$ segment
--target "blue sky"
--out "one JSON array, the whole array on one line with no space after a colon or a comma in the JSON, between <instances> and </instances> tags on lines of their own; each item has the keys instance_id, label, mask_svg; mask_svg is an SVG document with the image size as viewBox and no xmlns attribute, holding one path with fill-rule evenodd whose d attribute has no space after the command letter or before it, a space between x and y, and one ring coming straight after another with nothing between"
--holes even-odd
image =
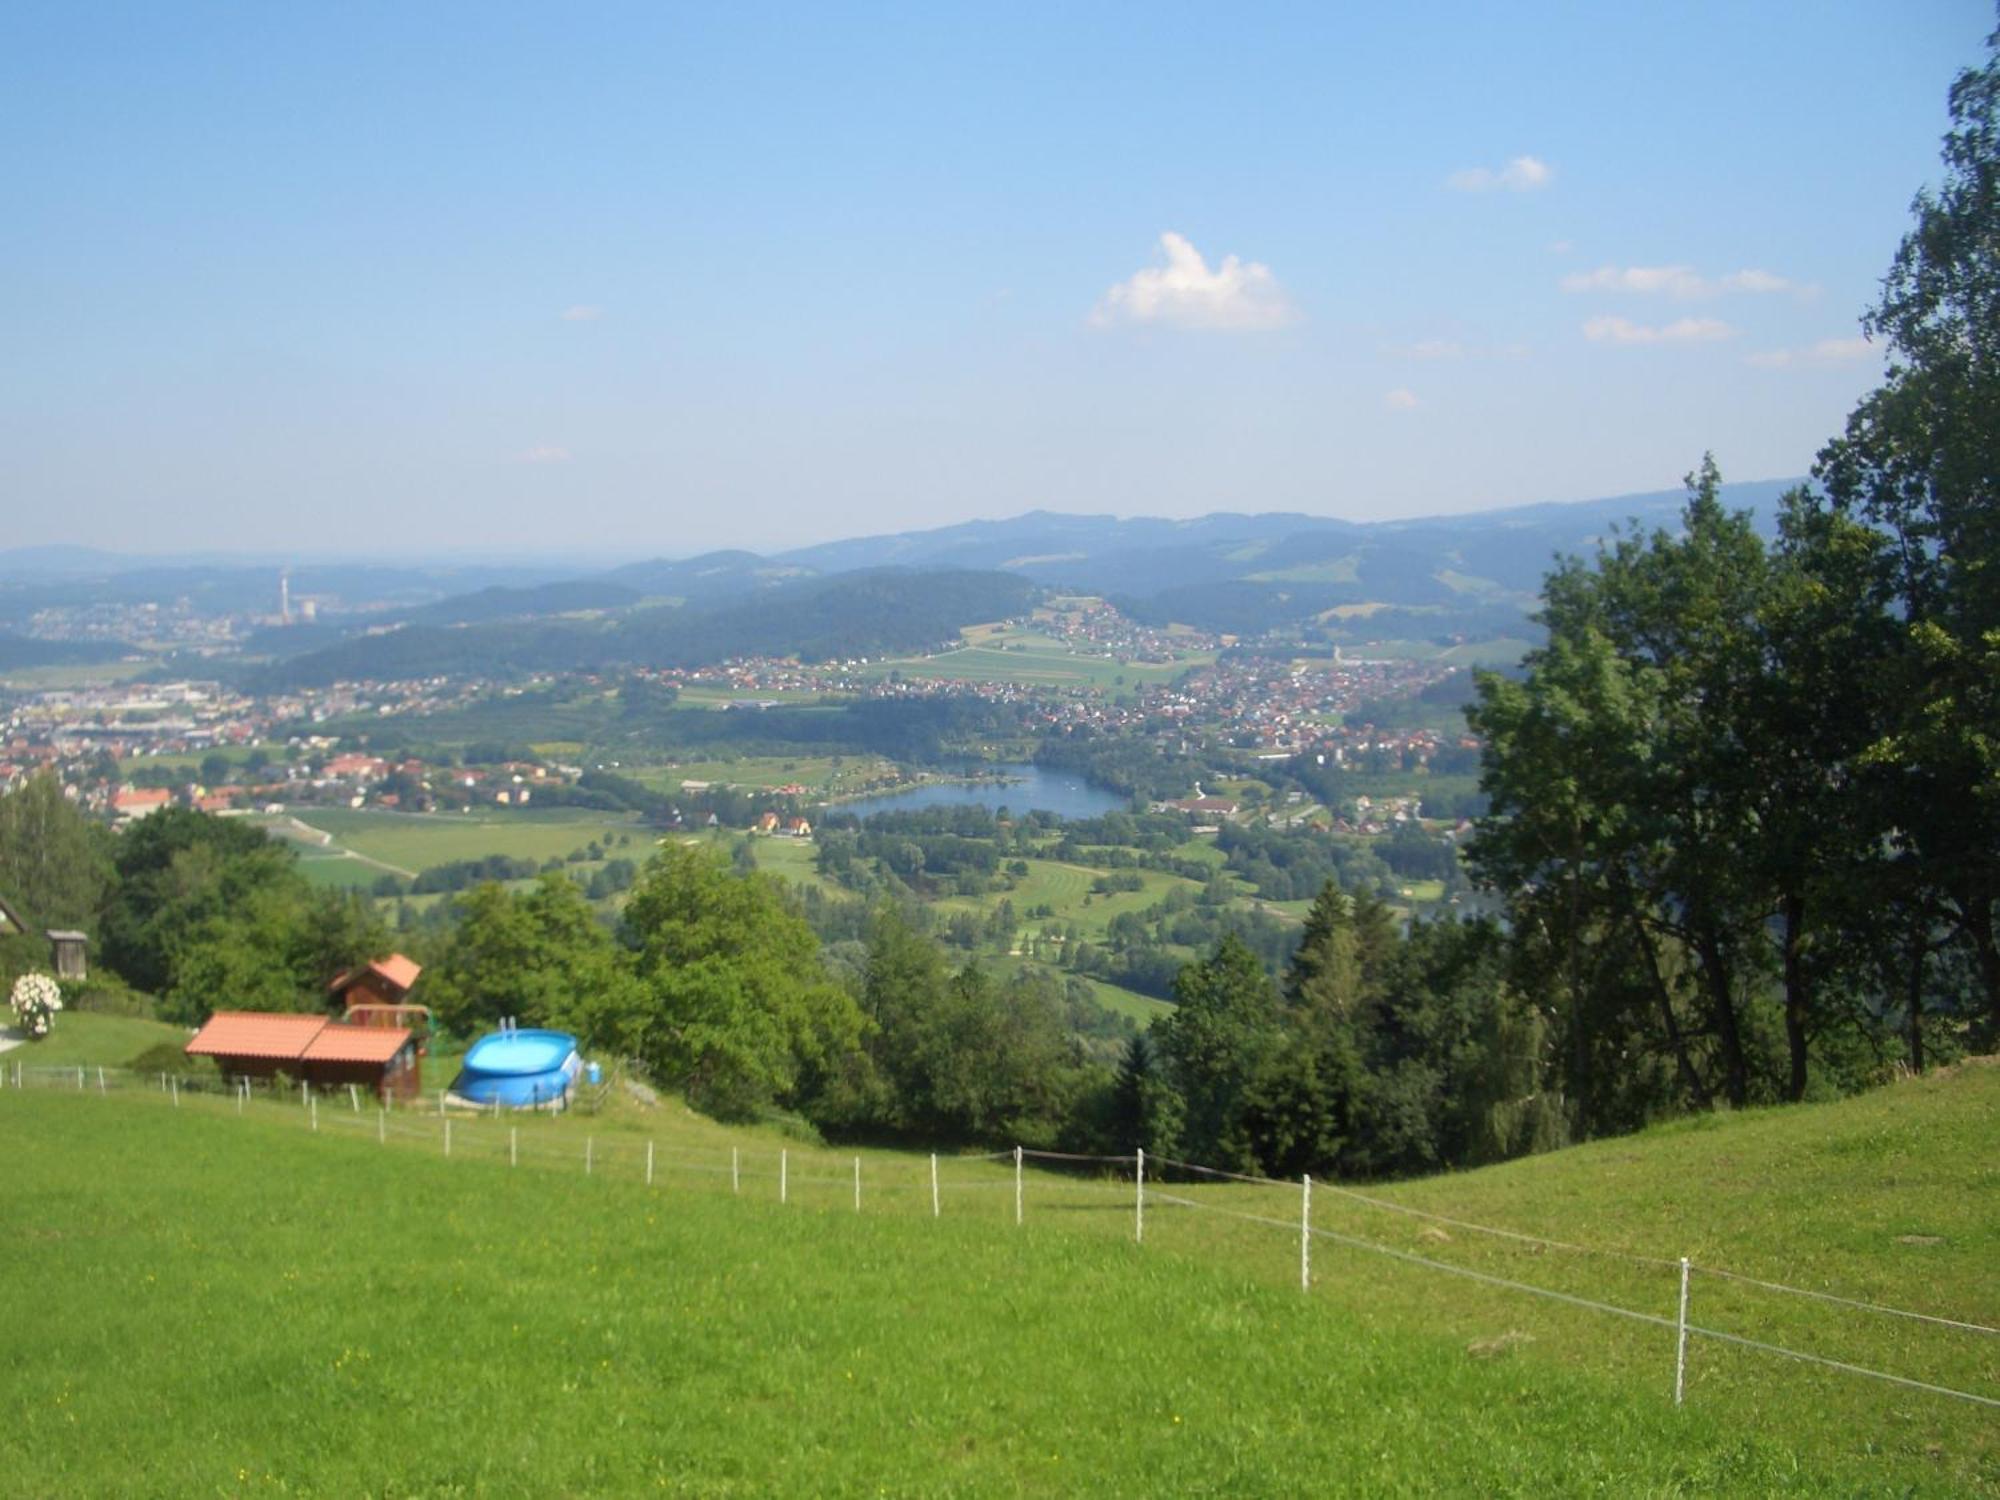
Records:
<instances>
[{"instance_id":1,"label":"blue sky","mask_svg":"<svg viewBox=\"0 0 2000 1500\"><path fill-rule=\"evenodd\" d=\"M1666 488L1712 448L1730 478L1799 474L1881 369L1855 327L1937 162L1950 78L1984 56L1990 0L1807 4L1294 6L11 5L0 19L0 546L69 541L146 552L210 548L627 555L783 545L1044 508L1134 514L1283 509L1367 519Z\"/></svg>"}]
</instances>

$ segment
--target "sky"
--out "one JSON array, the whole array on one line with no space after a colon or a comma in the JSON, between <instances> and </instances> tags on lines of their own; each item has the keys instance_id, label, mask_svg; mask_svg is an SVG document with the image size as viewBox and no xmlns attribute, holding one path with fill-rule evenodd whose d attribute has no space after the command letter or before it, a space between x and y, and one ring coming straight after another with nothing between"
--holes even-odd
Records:
<instances>
[{"instance_id":1,"label":"sky","mask_svg":"<svg viewBox=\"0 0 2000 1500\"><path fill-rule=\"evenodd\" d=\"M1951 77L1984 58L1993 0L1818 0L1792 4L832 5L168 5L18 0L0 18L0 547L72 542L123 551L632 556L785 546L1043 509L1133 515L1282 510L1366 520L1671 488L1711 449L1729 479L1800 475L1883 367L1857 328L1937 159Z\"/></svg>"}]
</instances>

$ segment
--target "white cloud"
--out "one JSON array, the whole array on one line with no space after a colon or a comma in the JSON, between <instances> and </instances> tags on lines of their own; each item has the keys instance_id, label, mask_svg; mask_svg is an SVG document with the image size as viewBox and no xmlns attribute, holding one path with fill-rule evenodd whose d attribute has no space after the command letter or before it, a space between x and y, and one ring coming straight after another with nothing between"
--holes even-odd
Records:
<instances>
[{"instance_id":1,"label":"white cloud","mask_svg":"<svg viewBox=\"0 0 2000 1500\"><path fill-rule=\"evenodd\" d=\"M1568 292L1622 292L1646 295L1664 295L1680 300L1697 300L1711 298L1727 292L1766 294L1800 290L1792 280L1763 270L1747 269L1729 273L1719 278L1708 278L1686 265L1616 267L1607 265L1588 272L1575 272L1561 279L1561 288Z\"/></svg>"},{"instance_id":2,"label":"white cloud","mask_svg":"<svg viewBox=\"0 0 2000 1500\"><path fill-rule=\"evenodd\" d=\"M516 462L526 464L547 464L569 462L572 457L570 450L559 446L549 445L539 445L528 448L514 457Z\"/></svg>"},{"instance_id":3,"label":"white cloud","mask_svg":"<svg viewBox=\"0 0 2000 1500\"><path fill-rule=\"evenodd\" d=\"M604 315L602 307L595 305L579 304L570 306L562 312L561 317L564 321L579 322L596 321Z\"/></svg>"},{"instance_id":4,"label":"white cloud","mask_svg":"<svg viewBox=\"0 0 2000 1500\"><path fill-rule=\"evenodd\" d=\"M1737 331L1727 323L1711 318L1683 318L1664 325L1644 325L1616 316L1597 316L1583 323L1584 336L1590 340L1625 345L1646 345L1666 343L1709 342L1733 338Z\"/></svg>"},{"instance_id":5,"label":"white cloud","mask_svg":"<svg viewBox=\"0 0 2000 1500\"><path fill-rule=\"evenodd\" d=\"M1521 155L1511 159L1500 169L1481 167L1463 169L1450 174L1445 184L1454 191L1485 192L1499 190L1522 192L1538 190L1549 185L1553 178L1553 170L1545 163L1532 155Z\"/></svg>"},{"instance_id":6,"label":"white cloud","mask_svg":"<svg viewBox=\"0 0 2000 1500\"><path fill-rule=\"evenodd\" d=\"M1384 404L1389 409L1399 411L1415 410L1420 404L1418 397L1407 388L1395 388L1385 393Z\"/></svg>"},{"instance_id":7,"label":"white cloud","mask_svg":"<svg viewBox=\"0 0 2000 1500\"><path fill-rule=\"evenodd\" d=\"M1168 231L1159 238L1168 264L1142 270L1108 289L1090 316L1092 325L1106 328L1121 323L1158 323L1186 329L1230 331L1269 331L1294 321L1296 311L1267 265L1242 261L1232 253L1212 270L1198 250L1182 235Z\"/></svg>"},{"instance_id":8,"label":"white cloud","mask_svg":"<svg viewBox=\"0 0 2000 1500\"><path fill-rule=\"evenodd\" d=\"M1417 342L1400 351L1410 358L1420 360L1450 360L1464 357L1466 350L1460 342L1444 339L1428 339Z\"/></svg>"},{"instance_id":9,"label":"white cloud","mask_svg":"<svg viewBox=\"0 0 2000 1500\"><path fill-rule=\"evenodd\" d=\"M1592 271L1571 273L1562 279L1561 286L1566 292L1619 291L1646 294L1664 294L1685 300L1713 295L1713 286L1687 266L1670 265L1653 267L1626 267L1602 266Z\"/></svg>"},{"instance_id":10,"label":"white cloud","mask_svg":"<svg viewBox=\"0 0 2000 1500\"><path fill-rule=\"evenodd\" d=\"M1573 242L1567 239L1560 239L1549 242L1546 248L1549 254L1564 256L1572 253L1574 246Z\"/></svg>"},{"instance_id":11,"label":"white cloud","mask_svg":"<svg viewBox=\"0 0 2000 1500\"><path fill-rule=\"evenodd\" d=\"M1720 281L1725 290L1757 294L1777 293L1800 290L1790 279L1759 269L1745 269L1725 275Z\"/></svg>"},{"instance_id":12,"label":"white cloud","mask_svg":"<svg viewBox=\"0 0 2000 1500\"><path fill-rule=\"evenodd\" d=\"M1865 337L1825 338L1805 348L1765 351L1746 355L1746 363L1765 368L1783 368L1797 366L1819 366L1845 363L1865 358L1879 351Z\"/></svg>"}]
</instances>

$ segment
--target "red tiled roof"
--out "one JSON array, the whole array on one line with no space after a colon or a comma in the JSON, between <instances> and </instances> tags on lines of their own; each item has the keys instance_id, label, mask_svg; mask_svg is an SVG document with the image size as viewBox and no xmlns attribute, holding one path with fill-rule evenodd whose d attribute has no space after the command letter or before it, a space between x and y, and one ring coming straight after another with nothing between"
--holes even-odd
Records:
<instances>
[{"instance_id":1,"label":"red tiled roof","mask_svg":"<svg viewBox=\"0 0 2000 1500\"><path fill-rule=\"evenodd\" d=\"M226 1011L215 1013L183 1050L189 1055L294 1060L301 1056L318 1033L329 1024L325 1016Z\"/></svg>"},{"instance_id":2,"label":"red tiled roof","mask_svg":"<svg viewBox=\"0 0 2000 1500\"><path fill-rule=\"evenodd\" d=\"M370 963L369 968L402 989L407 990L413 987L422 970L421 965L404 955L397 953Z\"/></svg>"},{"instance_id":3,"label":"red tiled roof","mask_svg":"<svg viewBox=\"0 0 2000 1500\"><path fill-rule=\"evenodd\" d=\"M306 1062L360 1063L384 1064L392 1060L408 1041L411 1034L407 1028L355 1026L328 1023L306 1046L300 1060Z\"/></svg>"},{"instance_id":4,"label":"red tiled roof","mask_svg":"<svg viewBox=\"0 0 2000 1500\"><path fill-rule=\"evenodd\" d=\"M423 967L403 954L397 953L356 968L341 972L328 984L329 992L339 994L366 973L373 973L399 989L407 991L413 987Z\"/></svg>"}]
</instances>

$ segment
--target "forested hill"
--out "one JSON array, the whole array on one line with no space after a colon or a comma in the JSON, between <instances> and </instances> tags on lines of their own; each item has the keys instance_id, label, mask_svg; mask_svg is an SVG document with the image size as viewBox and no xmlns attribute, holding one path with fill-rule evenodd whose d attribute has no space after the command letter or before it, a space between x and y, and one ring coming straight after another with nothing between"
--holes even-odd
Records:
<instances>
[{"instance_id":1,"label":"forested hill","mask_svg":"<svg viewBox=\"0 0 2000 1500\"><path fill-rule=\"evenodd\" d=\"M627 666L688 667L746 655L796 656L809 661L912 652L949 641L965 626L1012 617L1029 608L1038 591L1028 580L997 572L951 571L916 572L878 571L816 579L768 591L751 600L719 605L634 609L602 619L483 623L454 627L417 625L353 639L270 666L257 684L268 691L363 679L390 680L453 674L486 676Z\"/></svg>"}]
</instances>

